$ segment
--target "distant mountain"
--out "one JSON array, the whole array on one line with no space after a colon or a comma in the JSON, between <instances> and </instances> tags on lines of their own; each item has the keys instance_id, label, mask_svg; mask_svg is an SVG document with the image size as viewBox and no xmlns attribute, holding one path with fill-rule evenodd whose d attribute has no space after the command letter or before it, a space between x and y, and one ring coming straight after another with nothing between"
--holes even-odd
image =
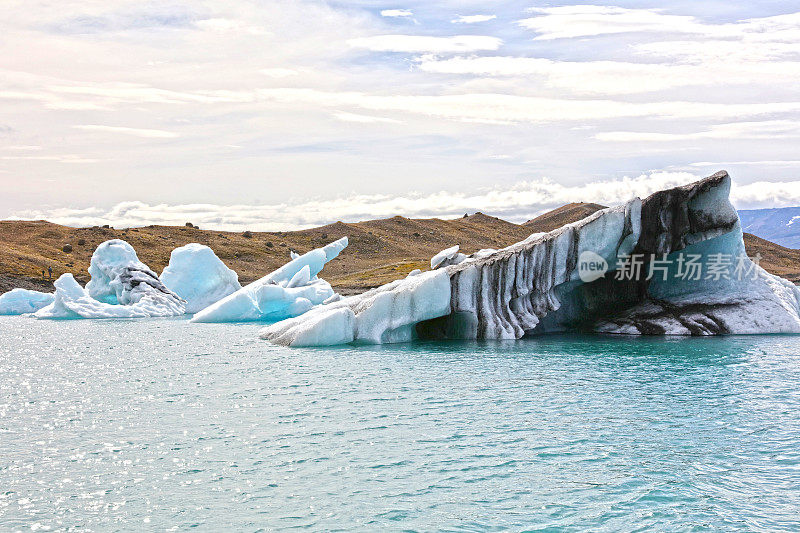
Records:
<instances>
[{"instance_id":1,"label":"distant mountain","mask_svg":"<svg viewBox=\"0 0 800 533\"><path fill-rule=\"evenodd\" d=\"M738 211L743 230L787 248L800 249L800 207L787 207L785 208L775 208Z\"/></svg>"}]
</instances>

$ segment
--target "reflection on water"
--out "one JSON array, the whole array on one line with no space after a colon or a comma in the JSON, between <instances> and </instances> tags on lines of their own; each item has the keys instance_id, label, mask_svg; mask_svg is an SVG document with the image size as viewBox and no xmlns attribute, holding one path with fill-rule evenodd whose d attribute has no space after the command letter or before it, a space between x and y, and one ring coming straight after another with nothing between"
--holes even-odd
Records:
<instances>
[{"instance_id":1,"label":"reflection on water","mask_svg":"<svg viewBox=\"0 0 800 533\"><path fill-rule=\"evenodd\" d=\"M654 529L793 530L800 528L800 337L779 336L666 339L622 337L544 336L513 342L431 342L402 345L285 350L256 339L257 325L188 324L183 320L39 322L13 317L0 319L0 530L81 527L95 530L188 528L253 530L298 527L316 530L484 530L536 528L610 530Z\"/></svg>"}]
</instances>

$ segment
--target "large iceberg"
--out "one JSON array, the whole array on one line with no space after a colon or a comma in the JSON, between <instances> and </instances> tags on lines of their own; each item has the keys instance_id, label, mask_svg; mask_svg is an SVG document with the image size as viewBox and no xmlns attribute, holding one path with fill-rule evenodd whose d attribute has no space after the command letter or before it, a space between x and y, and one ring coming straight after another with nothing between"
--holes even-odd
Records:
<instances>
[{"instance_id":1,"label":"large iceberg","mask_svg":"<svg viewBox=\"0 0 800 533\"><path fill-rule=\"evenodd\" d=\"M238 275L224 264L208 246L196 243L191 243L184 246L174 249L171 254L169 263L162 273L159 279L167 288L186 301L185 308L186 313L195 313L203 309L242 288L238 280Z\"/></svg>"},{"instance_id":2,"label":"large iceberg","mask_svg":"<svg viewBox=\"0 0 800 533\"><path fill-rule=\"evenodd\" d=\"M401 280L311 311L305 314L264 328L260 336L278 344L297 346L398 342L416 339L515 339L527 335L569 330L627 334L705 335L731 333L800 333L800 290L789 282L766 272L746 256L737 213L729 202L730 178L724 171L693 184L658 192L643 200L637 198L621 206L605 209L577 222L493 252L486 251L445 267L440 265L457 253L448 249L437 257L438 269ZM747 274L743 277L704 273L700 278L685 275L687 257L709 268L725 260ZM641 275L627 275L638 256Z\"/></svg>"},{"instance_id":3,"label":"large iceberg","mask_svg":"<svg viewBox=\"0 0 800 533\"><path fill-rule=\"evenodd\" d=\"M54 301L54 294L36 291L20 288L15 288L10 291L0 295L0 315L15 315L33 313L50 304Z\"/></svg>"},{"instance_id":4,"label":"large iceberg","mask_svg":"<svg viewBox=\"0 0 800 533\"><path fill-rule=\"evenodd\" d=\"M33 314L37 318L135 318L175 316L185 314L185 302L161 282L156 274L140 261L134 249L125 241L114 239L102 243L94 252L90 262L89 272L92 277L84 290L71 274L64 274L54 283L56 290L53 303Z\"/></svg>"},{"instance_id":5,"label":"large iceberg","mask_svg":"<svg viewBox=\"0 0 800 533\"><path fill-rule=\"evenodd\" d=\"M326 263L338 256L348 243L347 236L334 242L296 257L279 269L229 295L199 312L192 318L192 322L276 321L298 316L321 304L335 300L337 296L329 283L317 277Z\"/></svg>"}]
</instances>

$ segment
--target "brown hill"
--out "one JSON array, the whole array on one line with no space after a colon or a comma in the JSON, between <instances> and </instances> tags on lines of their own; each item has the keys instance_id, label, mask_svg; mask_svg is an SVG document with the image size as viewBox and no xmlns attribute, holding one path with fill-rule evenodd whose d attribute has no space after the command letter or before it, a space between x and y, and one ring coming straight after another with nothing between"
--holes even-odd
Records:
<instances>
[{"instance_id":1,"label":"brown hill","mask_svg":"<svg viewBox=\"0 0 800 533\"><path fill-rule=\"evenodd\" d=\"M526 237L532 232L527 228L479 213L468 217L452 220L430 219L409 219L400 216L357 223L336 223L312 229L289 232L261 232L235 233L174 226L153 226L125 229L95 227L89 228L71 228L44 221L0 221L0 293L18 286L47 291L51 284L42 280L42 271L52 266L54 279L66 272L72 272L80 282L89 281L87 270L92 253L100 243L115 238L126 240L135 248L141 260L160 273L168 262L171 250L193 241L210 246L227 265L238 273L241 281L246 283L259 278L287 262L290 249L303 253L346 235L351 243L339 257L325 267L324 277L343 293L361 291L404 276L415 268L428 268L431 255L458 242L465 253L471 253L480 249L505 247ZM65 244L73 246L70 252L62 251Z\"/></svg>"},{"instance_id":2,"label":"brown hill","mask_svg":"<svg viewBox=\"0 0 800 533\"><path fill-rule=\"evenodd\" d=\"M532 229L532 232L548 232L586 217L601 209L607 208L599 204L591 203L578 202L576 203L570 203L538 216L522 224Z\"/></svg>"},{"instance_id":3,"label":"brown hill","mask_svg":"<svg viewBox=\"0 0 800 533\"><path fill-rule=\"evenodd\" d=\"M756 236L748 233L744 233L744 242L747 253L752 257L757 254L761 255L760 265L770 272L796 283L800 282L800 250L786 248Z\"/></svg>"},{"instance_id":4,"label":"brown hill","mask_svg":"<svg viewBox=\"0 0 800 533\"><path fill-rule=\"evenodd\" d=\"M409 219L401 216L357 223L336 223L303 231L235 233L174 226L153 226L125 229L103 228L71 228L44 221L0 221L0 293L17 286L52 291L52 283L42 280L42 271L52 266L54 279L66 272L71 272L82 282L88 281L87 271L91 254L101 242L114 238L125 239L136 249L141 260L160 273L168 262L171 250L193 241L210 246L227 265L238 273L243 284L258 279L288 261L290 249L303 253L346 235L350 241L348 248L325 268L324 277L343 294L358 292L402 277L415 268L428 269L430 256L458 242L465 253L471 253L483 248L500 248L522 240L534 232L551 230L589 215L602 207L597 204L581 203L564 206L521 225L479 213L458 219ZM745 243L749 254L761 253L763 266L769 271L795 281L800 281L800 250L788 249L745 233ZM66 244L73 246L69 253L62 250Z\"/></svg>"}]
</instances>

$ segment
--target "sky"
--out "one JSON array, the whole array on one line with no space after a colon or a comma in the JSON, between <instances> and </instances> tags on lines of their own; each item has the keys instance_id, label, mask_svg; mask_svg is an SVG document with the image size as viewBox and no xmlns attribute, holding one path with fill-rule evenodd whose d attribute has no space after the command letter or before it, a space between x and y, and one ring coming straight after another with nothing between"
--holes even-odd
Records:
<instances>
[{"instance_id":1,"label":"sky","mask_svg":"<svg viewBox=\"0 0 800 533\"><path fill-rule=\"evenodd\" d=\"M111 224L116 227L192 222L203 228L280 230L398 215L452 217L479 211L518 222L573 200L613 204L727 169L734 179L732 197L737 208L800 205L800 11L796 0L744 2L683 0L580 3L441 1L238 1L4 0L0 32L0 218L46 219L71 225Z\"/></svg>"}]
</instances>

